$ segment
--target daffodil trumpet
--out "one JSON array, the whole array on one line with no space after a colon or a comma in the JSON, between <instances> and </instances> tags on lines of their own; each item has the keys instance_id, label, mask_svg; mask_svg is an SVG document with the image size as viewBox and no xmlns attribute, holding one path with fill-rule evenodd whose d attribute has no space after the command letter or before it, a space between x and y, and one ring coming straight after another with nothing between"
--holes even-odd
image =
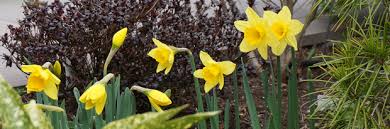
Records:
<instances>
[{"instance_id":1,"label":"daffodil trumpet","mask_svg":"<svg viewBox=\"0 0 390 129\"><path fill-rule=\"evenodd\" d=\"M80 102L85 103L85 109L88 110L93 109L91 108L95 107L95 111L97 115L100 115L102 112L104 108L106 102L107 96L106 88L105 87L110 80L114 77L114 74L110 73L104 77L104 78L99 81L95 83L84 92L81 96L79 100Z\"/></svg>"},{"instance_id":2,"label":"daffodil trumpet","mask_svg":"<svg viewBox=\"0 0 390 129\"><path fill-rule=\"evenodd\" d=\"M134 90L140 92L144 94L148 97L149 101L154 109L159 112L161 112L163 111L161 107L162 106L167 106L171 104L172 102L167 94L164 93L160 91L152 89L150 89L138 86L133 86L132 85L131 90Z\"/></svg>"}]
</instances>

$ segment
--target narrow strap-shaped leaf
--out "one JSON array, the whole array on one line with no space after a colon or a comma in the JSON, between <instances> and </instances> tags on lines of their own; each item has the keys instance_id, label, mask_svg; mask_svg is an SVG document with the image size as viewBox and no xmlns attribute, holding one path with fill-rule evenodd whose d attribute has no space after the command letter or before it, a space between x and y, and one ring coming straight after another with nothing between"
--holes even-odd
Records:
<instances>
[{"instance_id":1,"label":"narrow strap-shaped leaf","mask_svg":"<svg viewBox=\"0 0 390 129\"><path fill-rule=\"evenodd\" d=\"M242 77L243 77L242 81L243 83L245 96L247 105L248 105L248 108L251 121L251 125L253 129L260 129L260 124L259 119L257 115L256 105L255 104L251 90L249 86L249 82L248 77L246 71L245 65L243 59L241 58Z\"/></svg>"},{"instance_id":2,"label":"narrow strap-shaped leaf","mask_svg":"<svg viewBox=\"0 0 390 129\"><path fill-rule=\"evenodd\" d=\"M95 129L100 129L104 127L105 126L105 122L102 117L103 116L99 115L95 117Z\"/></svg>"},{"instance_id":3,"label":"narrow strap-shaped leaf","mask_svg":"<svg viewBox=\"0 0 390 129\"><path fill-rule=\"evenodd\" d=\"M308 88L309 100L309 104L310 108L309 106L310 113L308 121L308 125L310 129L315 129L315 120L310 118L314 113L315 111L316 106L314 105L316 98L314 94L313 95L314 91L313 83L312 81L308 81ZM308 68L307 75L307 79L310 80L312 75L311 70L312 69Z\"/></svg>"},{"instance_id":4,"label":"narrow strap-shaped leaf","mask_svg":"<svg viewBox=\"0 0 390 129\"><path fill-rule=\"evenodd\" d=\"M60 124L62 129L69 129L68 121L66 111L65 100L63 100L60 105L61 108L64 109L65 112L60 112L61 119Z\"/></svg>"},{"instance_id":5,"label":"narrow strap-shaped leaf","mask_svg":"<svg viewBox=\"0 0 390 129\"><path fill-rule=\"evenodd\" d=\"M238 87L237 71L237 68L233 73L233 88L234 104L234 113L235 129L240 129L240 120L241 122L240 118L239 105L239 101L238 92L239 94Z\"/></svg>"},{"instance_id":6,"label":"narrow strap-shaped leaf","mask_svg":"<svg viewBox=\"0 0 390 129\"><path fill-rule=\"evenodd\" d=\"M288 129L299 129L299 113L297 87L297 67L295 55L295 51L293 50L291 50L292 58L291 57L292 62L292 66L288 82Z\"/></svg>"},{"instance_id":7,"label":"narrow strap-shaped leaf","mask_svg":"<svg viewBox=\"0 0 390 129\"><path fill-rule=\"evenodd\" d=\"M230 119L230 104L229 100L230 99L226 100L224 111L224 129L229 129Z\"/></svg>"},{"instance_id":8,"label":"narrow strap-shaped leaf","mask_svg":"<svg viewBox=\"0 0 390 129\"><path fill-rule=\"evenodd\" d=\"M195 77L193 77L194 81L195 90L197 98L196 100L197 102L197 112L204 112L204 108L203 103L202 93L200 89L200 87L199 80ZM189 63L191 66L191 75L195 72L196 68L195 60L194 57L191 52L188 52L188 59ZM200 121L198 127L200 129L205 129L207 128L206 121Z\"/></svg>"},{"instance_id":9,"label":"narrow strap-shaped leaf","mask_svg":"<svg viewBox=\"0 0 390 129\"><path fill-rule=\"evenodd\" d=\"M213 105L212 108L213 108L212 111L216 111L220 110L218 108L218 99L217 95L218 97L216 90L216 88L213 89L212 104ZM216 129L220 128L219 127L219 115L215 115L217 116L213 116L211 119L215 122L213 122L215 127L216 127Z\"/></svg>"}]
</instances>

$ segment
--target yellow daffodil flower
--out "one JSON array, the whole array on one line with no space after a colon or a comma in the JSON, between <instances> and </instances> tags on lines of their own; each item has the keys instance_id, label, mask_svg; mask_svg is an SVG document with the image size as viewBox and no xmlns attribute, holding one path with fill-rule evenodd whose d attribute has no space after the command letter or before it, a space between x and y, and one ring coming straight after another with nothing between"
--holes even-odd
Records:
<instances>
[{"instance_id":1,"label":"yellow daffodil flower","mask_svg":"<svg viewBox=\"0 0 390 129\"><path fill-rule=\"evenodd\" d=\"M193 73L195 77L204 79L206 82L204 88L205 92L207 93L218 84L219 84L219 89L222 89L224 85L224 75L228 75L232 73L235 70L236 64L230 61L226 61L218 62L214 61L210 56L210 55L205 52L201 51L200 54L200 58L202 63L205 67L202 69L197 70Z\"/></svg>"},{"instance_id":2,"label":"yellow daffodil flower","mask_svg":"<svg viewBox=\"0 0 390 129\"><path fill-rule=\"evenodd\" d=\"M240 31L244 33L244 38L241 43L239 47L240 51L244 52L248 52L257 49L260 54L262 58L266 60L268 56L268 43L271 42L276 42L276 40L273 34L268 32L267 28L269 28L266 20L261 18L256 13L252 8L248 7L245 12L247 16L248 20L249 21L245 21L239 20L234 22L235 27Z\"/></svg>"},{"instance_id":3,"label":"yellow daffodil flower","mask_svg":"<svg viewBox=\"0 0 390 129\"><path fill-rule=\"evenodd\" d=\"M164 93L161 92L157 90L149 90L144 93L147 95L147 96L152 106L155 110L159 112L163 111L160 106L167 106L171 104L172 104L172 102L168 96Z\"/></svg>"},{"instance_id":4,"label":"yellow daffodil flower","mask_svg":"<svg viewBox=\"0 0 390 129\"><path fill-rule=\"evenodd\" d=\"M95 83L84 92L79 99L80 102L85 103L85 109L88 110L94 107L95 107L95 111L97 115L100 115L102 112L106 103L107 95L105 87L107 83L114 75L110 73L109 73L101 80Z\"/></svg>"},{"instance_id":5,"label":"yellow daffodil flower","mask_svg":"<svg viewBox=\"0 0 390 129\"><path fill-rule=\"evenodd\" d=\"M100 83L96 83L93 85L85 91L82 95L79 100L80 102L85 103L85 109L88 110L94 107L95 107L96 114L100 115L104 108L106 102L107 94L105 88L105 84Z\"/></svg>"},{"instance_id":6,"label":"yellow daffodil flower","mask_svg":"<svg viewBox=\"0 0 390 129\"><path fill-rule=\"evenodd\" d=\"M294 48L295 51L299 50L298 49L297 41L295 37L296 35L300 33L304 25L299 21L294 19L291 19L291 13L288 7L284 6L281 11L277 14L271 11L265 11L264 14L264 19L267 19L269 25L271 30L277 38L277 42L269 42L269 46L272 48L272 52L276 55L281 55L285 49L287 45L289 45Z\"/></svg>"},{"instance_id":7,"label":"yellow daffodil flower","mask_svg":"<svg viewBox=\"0 0 390 129\"><path fill-rule=\"evenodd\" d=\"M26 84L27 89L27 93L34 92L39 92L43 91L46 95L52 99L57 100L58 98L58 90L57 85L59 85L61 81L57 76L52 73L51 73L49 69L44 69L42 66L38 65L22 65L21 67L22 71L31 73L27 81L27 86Z\"/></svg>"},{"instance_id":8,"label":"yellow daffodil flower","mask_svg":"<svg viewBox=\"0 0 390 129\"><path fill-rule=\"evenodd\" d=\"M124 28L115 33L112 40L113 46L114 47L119 48L123 44L127 34L127 30L129 29L126 28Z\"/></svg>"},{"instance_id":9,"label":"yellow daffodil flower","mask_svg":"<svg viewBox=\"0 0 390 129\"><path fill-rule=\"evenodd\" d=\"M158 63L157 70L156 68L156 73L157 73L165 69L165 74L168 74L170 71L173 65L175 53L176 53L174 49L173 49L167 45L154 38L152 39L154 43L154 44L158 47L153 49L148 53L148 57L149 56L155 59Z\"/></svg>"}]
</instances>

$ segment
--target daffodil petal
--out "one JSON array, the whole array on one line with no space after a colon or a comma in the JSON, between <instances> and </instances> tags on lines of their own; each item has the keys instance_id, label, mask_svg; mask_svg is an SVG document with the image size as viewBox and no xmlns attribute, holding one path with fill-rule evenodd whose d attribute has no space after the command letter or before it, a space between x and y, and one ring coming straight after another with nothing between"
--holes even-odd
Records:
<instances>
[{"instance_id":1,"label":"daffodil petal","mask_svg":"<svg viewBox=\"0 0 390 129\"><path fill-rule=\"evenodd\" d=\"M272 20L278 15L274 12L270 11L264 11L263 17L265 18L263 19L269 20L267 21L272 22Z\"/></svg>"},{"instance_id":2,"label":"daffodil petal","mask_svg":"<svg viewBox=\"0 0 390 129\"><path fill-rule=\"evenodd\" d=\"M291 14L290 10L287 6L283 6L283 7L279 13L278 14L279 16L285 19L291 19Z\"/></svg>"},{"instance_id":3,"label":"daffodil petal","mask_svg":"<svg viewBox=\"0 0 390 129\"><path fill-rule=\"evenodd\" d=\"M204 87L205 93L207 93L213 88L217 85L218 82L217 80L217 83L212 82L208 81L207 80Z\"/></svg>"},{"instance_id":4,"label":"daffodil petal","mask_svg":"<svg viewBox=\"0 0 390 129\"><path fill-rule=\"evenodd\" d=\"M88 110L89 110L94 107L94 104L92 102L88 101L85 103L85 109Z\"/></svg>"},{"instance_id":5,"label":"daffodil petal","mask_svg":"<svg viewBox=\"0 0 390 129\"><path fill-rule=\"evenodd\" d=\"M165 48L169 48L169 46L163 43L157 39L155 38L152 39L152 40L157 47Z\"/></svg>"},{"instance_id":6,"label":"daffodil petal","mask_svg":"<svg viewBox=\"0 0 390 129\"><path fill-rule=\"evenodd\" d=\"M221 61L223 62L218 62L218 64L221 70L224 75L228 75L232 73L233 72L234 72L236 65L236 64L230 61Z\"/></svg>"},{"instance_id":7,"label":"daffodil petal","mask_svg":"<svg viewBox=\"0 0 390 129\"><path fill-rule=\"evenodd\" d=\"M245 11L246 14L249 22L254 22L255 23L261 20L260 16L254 11L256 10L254 10L250 7L248 7Z\"/></svg>"},{"instance_id":8,"label":"daffodil petal","mask_svg":"<svg viewBox=\"0 0 390 129\"><path fill-rule=\"evenodd\" d=\"M295 51L299 50L298 49L297 41L295 37L296 36L290 36L286 37L287 39L286 38L288 45L289 45L294 48Z\"/></svg>"},{"instance_id":9,"label":"daffodil petal","mask_svg":"<svg viewBox=\"0 0 390 129\"><path fill-rule=\"evenodd\" d=\"M57 76L50 72L50 74L51 78L50 78L52 82L53 82L57 85L60 84L61 81Z\"/></svg>"},{"instance_id":10,"label":"daffodil petal","mask_svg":"<svg viewBox=\"0 0 390 129\"><path fill-rule=\"evenodd\" d=\"M85 103L87 102L88 91L85 91L81 96L79 99L80 102Z\"/></svg>"},{"instance_id":11,"label":"daffodil petal","mask_svg":"<svg viewBox=\"0 0 390 129\"><path fill-rule=\"evenodd\" d=\"M168 96L162 92L161 92L157 90L151 90L147 92L147 97L148 95L149 99L156 103L157 105L166 106L171 104L172 102Z\"/></svg>"},{"instance_id":12,"label":"daffodil petal","mask_svg":"<svg viewBox=\"0 0 390 129\"><path fill-rule=\"evenodd\" d=\"M173 64L169 64L165 70L164 74L165 72L165 76L166 75L171 71Z\"/></svg>"},{"instance_id":13,"label":"daffodil petal","mask_svg":"<svg viewBox=\"0 0 390 129\"><path fill-rule=\"evenodd\" d=\"M46 84L45 88L44 89L44 93L49 97L54 100L57 100L58 98L58 90L55 84L51 83L52 84Z\"/></svg>"},{"instance_id":14,"label":"daffodil petal","mask_svg":"<svg viewBox=\"0 0 390 129\"><path fill-rule=\"evenodd\" d=\"M256 49L256 46L249 44L249 43L245 37L244 35L244 38L240 44L239 48L241 52L249 52Z\"/></svg>"},{"instance_id":15,"label":"daffodil petal","mask_svg":"<svg viewBox=\"0 0 390 129\"><path fill-rule=\"evenodd\" d=\"M155 48L153 49L150 51L149 51L147 55L155 59L156 59L156 58L158 54L158 50L159 49Z\"/></svg>"},{"instance_id":16,"label":"daffodil petal","mask_svg":"<svg viewBox=\"0 0 390 129\"><path fill-rule=\"evenodd\" d=\"M265 44L261 44L263 45L260 45L257 49L261 57L265 60L267 60L268 56L268 46Z\"/></svg>"},{"instance_id":17,"label":"daffodil petal","mask_svg":"<svg viewBox=\"0 0 390 129\"><path fill-rule=\"evenodd\" d=\"M215 63L215 62L208 53L207 53L203 51L201 51L200 54L200 59L203 65L208 66L214 63Z\"/></svg>"},{"instance_id":18,"label":"daffodil petal","mask_svg":"<svg viewBox=\"0 0 390 129\"><path fill-rule=\"evenodd\" d=\"M156 73L158 73L162 71L166 68L166 66L160 63L159 63L156 70Z\"/></svg>"},{"instance_id":19,"label":"daffodil petal","mask_svg":"<svg viewBox=\"0 0 390 129\"><path fill-rule=\"evenodd\" d=\"M104 94L104 95L100 100L97 104L96 102L95 110L97 115L100 115L102 112L104 108L106 102L107 94Z\"/></svg>"},{"instance_id":20,"label":"daffodil petal","mask_svg":"<svg viewBox=\"0 0 390 129\"><path fill-rule=\"evenodd\" d=\"M294 20L296 19L292 20L291 21L289 27L289 32L290 34L295 36L295 35L299 34L302 30L304 26L304 24L303 24L298 20Z\"/></svg>"},{"instance_id":21,"label":"daffodil petal","mask_svg":"<svg viewBox=\"0 0 390 129\"><path fill-rule=\"evenodd\" d=\"M45 69L46 70L37 71L40 73L38 73L40 77L41 75L41 78L45 80L46 82L48 78L49 79L50 78L52 73L51 73L49 69ZM35 74L34 72L32 75Z\"/></svg>"},{"instance_id":22,"label":"daffodil petal","mask_svg":"<svg viewBox=\"0 0 390 129\"><path fill-rule=\"evenodd\" d=\"M220 75L219 80L219 88L221 91L224 85L224 79L223 75Z\"/></svg>"},{"instance_id":23,"label":"daffodil petal","mask_svg":"<svg viewBox=\"0 0 390 129\"><path fill-rule=\"evenodd\" d=\"M237 20L239 21L235 21L234 23L235 27L240 31L243 32L249 27L249 23L247 21Z\"/></svg>"},{"instance_id":24,"label":"daffodil petal","mask_svg":"<svg viewBox=\"0 0 390 129\"><path fill-rule=\"evenodd\" d=\"M194 72L194 77L199 78L204 78L203 71L203 69L199 69Z\"/></svg>"},{"instance_id":25,"label":"daffodil petal","mask_svg":"<svg viewBox=\"0 0 390 129\"><path fill-rule=\"evenodd\" d=\"M95 83L93 86L88 89L92 94L93 92L93 94L89 96L89 100L90 98L92 102L93 100L93 103L97 103L100 99L101 97L106 96L107 93L106 92L105 85L100 83Z\"/></svg>"},{"instance_id":26,"label":"daffodil petal","mask_svg":"<svg viewBox=\"0 0 390 129\"><path fill-rule=\"evenodd\" d=\"M170 55L169 54L169 59L168 63L169 63L166 69L165 70L165 74L168 74L170 71L173 65L174 61L174 54L172 51Z\"/></svg>"},{"instance_id":27,"label":"daffodil petal","mask_svg":"<svg viewBox=\"0 0 390 129\"><path fill-rule=\"evenodd\" d=\"M156 111L161 112L163 111L161 107L151 100L149 100L152 106Z\"/></svg>"},{"instance_id":28,"label":"daffodil petal","mask_svg":"<svg viewBox=\"0 0 390 129\"><path fill-rule=\"evenodd\" d=\"M284 51L287 45L288 44L284 41L280 41L278 45L274 47L272 47L272 51L275 55L280 56Z\"/></svg>"},{"instance_id":29,"label":"daffodil petal","mask_svg":"<svg viewBox=\"0 0 390 129\"><path fill-rule=\"evenodd\" d=\"M25 72L34 72L42 70L42 67L39 65L22 65L21 68L22 71Z\"/></svg>"}]
</instances>

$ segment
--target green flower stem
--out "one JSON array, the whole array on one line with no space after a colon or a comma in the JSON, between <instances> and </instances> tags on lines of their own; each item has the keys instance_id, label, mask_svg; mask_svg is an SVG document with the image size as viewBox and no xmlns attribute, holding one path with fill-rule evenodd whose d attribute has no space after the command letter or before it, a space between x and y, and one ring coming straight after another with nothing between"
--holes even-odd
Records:
<instances>
[{"instance_id":1,"label":"green flower stem","mask_svg":"<svg viewBox=\"0 0 390 129\"><path fill-rule=\"evenodd\" d=\"M278 109L279 108L281 108L282 100L282 85L281 87L282 83L282 71L281 64L281 60L280 56L277 56L277 91L278 89L277 94L277 98L279 105Z\"/></svg>"},{"instance_id":2,"label":"green flower stem","mask_svg":"<svg viewBox=\"0 0 390 129\"><path fill-rule=\"evenodd\" d=\"M204 112L204 109L202 95L199 84L199 80L195 77L193 77L194 79L195 89L197 97L197 108L198 112ZM180 52L186 52L188 55L189 62L191 66L192 70L191 74L192 76L196 69L196 66L194 57L192 53L189 49L185 48L174 48L175 51ZM199 129L206 129L206 123L204 120L199 122Z\"/></svg>"},{"instance_id":3,"label":"green flower stem","mask_svg":"<svg viewBox=\"0 0 390 129\"><path fill-rule=\"evenodd\" d=\"M132 86L130 90L133 91L135 91L133 90L143 93L147 93L145 92L150 90L150 89L139 86L135 85L133 86Z\"/></svg>"},{"instance_id":4,"label":"green flower stem","mask_svg":"<svg viewBox=\"0 0 390 129\"><path fill-rule=\"evenodd\" d=\"M111 47L110 51L105 61L104 66L103 76L106 76L107 74L107 70L108 66L112 59L114 55L115 55L119 48L115 47Z\"/></svg>"},{"instance_id":5,"label":"green flower stem","mask_svg":"<svg viewBox=\"0 0 390 129\"><path fill-rule=\"evenodd\" d=\"M52 64L49 62L45 62L42 66L43 68L48 69L52 67Z\"/></svg>"},{"instance_id":6,"label":"green flower stem","mask_svg":"<svg viewBox=\"0 0 390 129\"><path fill-rule=\"evenodd\" d=\"M61 112L65 112L64 109L61 108L57 106L48 105L40 104L36 104L36 105L39 109L43 109L48 111Z\"/></svg>"},{"instance_id":7,"label":"green flower stem","mask_svg":"<svg viewBox=\"0 0 390 129\"><path fill-rule=\"evenodd\" d=\"M103 78L99 81L96 83L102 83L107 84L109 80L110 81L114 76L114 74L110 73L105 76L103 77L105 78Z\"/></svg>"}]
</instances>

